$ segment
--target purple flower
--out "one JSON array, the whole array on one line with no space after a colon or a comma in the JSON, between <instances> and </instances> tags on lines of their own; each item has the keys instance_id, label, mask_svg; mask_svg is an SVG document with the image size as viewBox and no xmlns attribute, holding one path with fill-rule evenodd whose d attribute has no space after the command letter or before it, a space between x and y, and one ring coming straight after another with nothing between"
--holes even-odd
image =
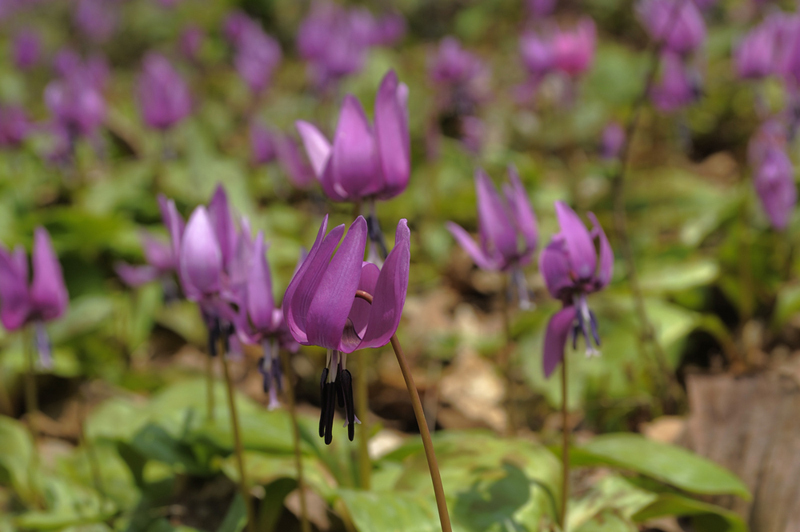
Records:
<instances>
[{"instance_id":1,"label":"purple flower","mask_svg":"<svg viewBox=\"0 0 800 532\"><path fill-rule=\"evenodd\" d=\"M218 241L207 209L203 206L198 206L188 220L181 242L179 261L180 275L184 292L189 300L200 302L205 299L216 295L222 290L223 262L223 255Z\"/></svg>"},{"instance_id":2,"label":"purple flower","mask_svg":"<svg viewBox=\"0 0 800 532\"><path fill-rule=\"evenodd\" d=\"M751 30L742 40L737 47L734 54L736 72L739 77L745 79L759 79L774 73L776 56L775 47L778 43L774 25L770 25L765 22Z\"/></svg>"},{"instance_id":3,"label":"purple flower","mask_svg":"<svg viewBox=\"0 0 800 532\"><path fill-rule=\"evenodd\" d=\"M589 69L593 60L596 43L596 31L594 21L589 18L582 18L575 28L570 31L560 30L556 33L553 39L553 56L554 68L570 76L577 76Z\"/></svg>"},{"instance_id":4,"label":"purple flower","mask_svg":"<svg viewBox=\"0 0 800 532\"><path fill-rule=\"evenodd\" d=\"M465 85L484 72L485 68L481 60L475 55L463 49L459 41L453 37L445 37L440 43L438 48L429 63L428 72L429 77L435 84Z\"/></svg>"},{"instance_id":5,"label":"purple flower","mask_svg":"<svg viewBox=\"0 0 800 532\"><path fill-rule=\"evenodd\" d=\"M563 308L552 317L548 324L545 337L543 363L545 376L549 377L563 358L567 337L571 333L574 350L579 334L584 336L587 356L600 354L591 343L599 347L600 343L595 315L588 307L586 296L605 287L612 277L614 257L610 245L594 214L588 213L594 227L590 233L575 212L563 202L557 201L555 207L561 231L552 238L551 243L541 252L539 268L551 296L562 301Z\"/></svg>"},{"instance_id":6,"label":"purple flower","mask_svg":"<svg viewBox=\"0 0 800 532\"><path fill-rule=\"evenodd\" d=\"M251 158L254 164L259 165L267 164L275 160L279 140L275 133L271 131L259 122L253 121L250 125L249 131L251 154Z\"/></svg>"},{"instance_id":7,"label":"purple flower","mask_svg":"<svg viewBox=\"0 0 800 532\"><path fill-rule=\"evenodd\" d=\"M184 222L177 210L173 200L168 200L163 195L159 195L158 199L163 223L170 237L169 245L163 242L149 232L142 232L140 236L147 265L135 266L120 262L115 265L115 271L128 286L135 287L159 279L164 283L165 291L172 288L171 283L172 274L177 272L178 266L181 239L184 229Z\"/></svg>"},{"instance_id":8,"label":"purple flower","mask_svg":"<svg viewBox=\"0 0 800 532\"><path fill-rule=\"evenodd\" d=\"M383 346L388 343L398 327L407 292L410 256L410 233L405 219L398 222L394 249L389 254L382 268L363 260L367 237L367 222L359 215L342 241L345 225L338 226L325 236L328 219L326 215L315 242L287 288L283 306L284 317L291 333L297 342L303 345L317 345L328 349L328 362L321 379L322 397L322 410L319 431L327 443L331 443L334 408L337 396L344 398L349 439L353 440L355 419L350 372L346 368L346 355L358 349ZM371 305L355 297L357 289L371 294L374 298Z\"/></svg>"},{"instance_id":9,"label":"purple flower","mask_svg":"<svg viewBox=\"0 0 800 532\"><path fill-rule=\"evenodd\" d=\"M277 41L268 35L258 25L247 26L247 28L238 39L238 44L234 62L237 71L253 93L261 93L270 83L273 71L280 63L282 56L280 47Z\"/></svg>"},{"instance_id":10,"label":"purple flower","mask_svg":"<svg viewBox=\"0 0 800 532\"><path fill-rule=\"evenodd\" d=\"M49 343L41 323L57 319L65 312L68 302L68 296L60 264L52 246L49 235L44 228L40 227L35 230L32 258L33 281L28 285L28 266L25 250L19 246L11 253L0 245L0 320L7 331L14 331L30 323L36 324L40 359L44 367L49 367L51 363Z\"/></svg>"},{"instance_id":11,"label":"purple flower","mask_svg":"<svg viewBox=\"0 0 800 532\"><path fill-rule=\"evenodd\" d=\"M118 10L118 2L114 0L79 0L74 15L74 22L81 32L94 41L100 43L108 41L113 35L117 27L119 15Z\"/></svg>"},{"instance_id":12,"label":"purple flower","mask_svg":"<svg viewBox=\"0 0 800 532\"><path fill-rule=\"evenodd\" d=\"M205 33L199 26L189 25L181 32L179 43L179 49L184 58L192 62L196 62L198 59L200 51L205 40Z\"/></svg>"},{"instance_id":13,"label":"purple flower","mask_svg":"<svg viewBox=\"0 0 800 532\"><path fill-rule=\"evenodd\" d=\"M94 57L83 63L78 55L66 49L58 54L55 66L61 77L50 82L45 89L44 97L46 105L54 115L59 127L67 133L70 139L77 135L92 136L106 118L106 104L101 92L107 75L107 68L102 58Z\"/></svg>"},{"instance_id":14,"label":"purple flower","mask_svg":"<svg viewBox=\"0 0 800 532\"><path fill-rule=\"evenodd\" d=\"M673 53L665 52L662 57L662 70L660 82L652 88L651 98L656 108L664 112L672 112L688 105L697 100L700 95L700 88L699 75L692 71L684 63L681 57Z\"/></svg>"},{"instance_id":15,"label":"purple flower","mask_svg":"<svg viewBox=\"0 0 800 532\"><path fill-rule=\"evenodd\" d=\"M41 45L39 35L34 30L28 29L22 29L15 37L13 43L13 49L12 53L15 66L21 70L28 70L38 63L41 53Z\"/></svg>"},{"instance_id":16,"label":"purple flower","mask_svg":"<svg viewBox=\"0 0 800 532\"><path fill-rule=\"evenodd\" d=\"M548 16L554 11L556 4L556 0L526 0L526 7L534 19L543 18Z\"/></svg>"},{"instance_id":17,"label":"purple flower","mask_svg":"<svg viewBox=\"0 0 800 532\"><path fill-rule=\"evenodd\" d=\"M315 175L313 170L309 164L303 158L297 143L293 138L287 135L279 139L276 146L277 156L278 161L283 171L294 186L300 189L308 189L315 180Z\"/></svg>"},{"instance_id":18,"label":"purple flower","mask_svg":"<svg viewBox=\"0 0 800 532\"><path fill-rule=\"evenodd\" d=\"M370 42L376 46L389 46L394 44L404 36L406 31L406 25L404 17L397 13L389 13L375 20L372 35Z\"/></svg>"},{"instance_id":19,"label":"purple flower","mask_svg":"<svg viewBox=\"0 0 800 532\"><path fill-rule=\"evenodd\" d=\"M0 148L7 147L14 148L19 147L28 135L32 128L31 124L23 108L19 106L8 105L6 106L0 106Z\"/></svg>"},{"instance_id":20,"label":"purple flower","mask_svg":"<svg viewBox=\"0 0 800 532\"><path fill-rule=\"evenodd\" d=\"M296 125L315 173L326 195L334 201L356 201L367 198L389 199L405 191L410 174L410 141L408 125L407 86L399 81L394 71L390 71L383 78L376 97L374 129L370 124L359 101L352 95L345 96L332 146L317 128L308 122L298 121Z\"/></svg>"},{"instance_id":21,"label":"purple flower","mask_svg":"<svg viewBox=\"0 0 800 532\"><path fill-rule=\"evenodd\" d=\"M637 9L640 19L646 28L652 39L661 44L668 50L677 54L687 54L698 48L705 41L706 31L705 25L702 15L693 1L689 0L642 0Z\"/></svg>"},{"instance_id":22,"label":"purple flower","mask_svg":"<svg viewBox=\"0 0 800 532\"><path fill-rule=\"evenodd\" d=\"M537 33L529 31L522 35L520 39L520 51L524 65L528 71L529 75L535 79L541 79L554 68L555 61L555 52L552 40L543 37Z\"/></svg>"},{"instance_id":23,"label":"purple flower","mask_svg":"<svg viewBox=\"0 0 800 532\"><path fill-rule=\"evenodd\" d=\"M503 186L504 197L500 196L486 173L480 169L475 172L475 181L478 204L478 219L479 243L475 242L466 230L452 222L447 222L448 229L460 245L472 258L479 267L486 270L507 271L529 264L537 247L538 233L536 219L525 190L514 167L509 167L508 172L509 182Z\"/></svg>"},{"instance_id":24,"label":"purple flower","mask_svg":"<svg viewBox=\"0 0 800 532\"><path fill-rule=\"evenodd\" d=\"M613 160L618 158L626 140L626 134L624 129L617 121L612 121L607 124L602 133L601 152L602 157L607 160Z\"/></svg>"},{"instance_id":25,"label":"purple flower","mask_svg":"<svg viewBox=\"0 0 800 532\"><path fill-rule=\"evenodd\" d=\"M166 58L159 54L151 52L147 54L143 61L143 69L138 81L137 93L143 121L151 128L162 130L169 129L191 113L191 98L188 86L180 75Z\"/></svg>"},{"instance_id":26,"label":"purple flower","mask_svg":"<svg viewBox=\"0 0 800 532\"><path fill-rule=\"evenodd\" d=\"M749 145L749 163L755 170L754 185L764 210L775 230L784 230L787 226L797 201L797 195L792 164L786 152L786 140L785 129L778 121L772 120L763 124Z\"/></svg>"}]
</instances>

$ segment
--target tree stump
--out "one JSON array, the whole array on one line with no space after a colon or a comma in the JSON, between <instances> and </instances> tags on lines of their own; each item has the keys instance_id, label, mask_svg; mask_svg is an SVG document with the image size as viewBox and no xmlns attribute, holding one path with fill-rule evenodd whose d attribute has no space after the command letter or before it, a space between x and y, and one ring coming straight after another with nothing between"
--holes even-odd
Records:
<instances>
[{"instance_id":1,"label":"tree stump","mask_svg":"<svg viewBox=\"0 0 800 532\"><path fill-rule=\"evenodd\" d=\"M687 385L690 413L683 439L684 445L701 455L733 471L746 483L753 497L750 502L731 496L716 497L713 502L736 512L744 518L753 532L800 532L800 363L795 365L746 376L721 375L709 376L689 376Z\"/></svg>"}]
</instances>

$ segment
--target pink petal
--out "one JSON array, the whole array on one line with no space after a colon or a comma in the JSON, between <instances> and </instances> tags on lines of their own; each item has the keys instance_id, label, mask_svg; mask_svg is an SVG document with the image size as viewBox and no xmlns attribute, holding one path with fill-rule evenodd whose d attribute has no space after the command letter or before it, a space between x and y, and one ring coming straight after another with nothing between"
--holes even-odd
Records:
<instances>
[{"instance_id":1,"label":"pink petal","mask_svg":"<svg viewBox=\"0 0 800 532\"><path fill-rule=\"evenodd\" d=\"M319 180L322 176L323 172L330 156L332 149L330 144L322 133L313 125L307 122L299 120L294 123L300 135L313 170Z\"/></svg>"},{"instance_id":2,"label":"pink petal","mask_svg":"<svg viewBox=\"0 0 800 532\"><path fill-rule=\"evenodd\" d=\"M511 212L513 221L519 233L523 235L527 250L535 250L538 242L538 230L537 223L533 209L528 198L527 192L522 184L515 166L509 166L508 171L510 186L504 188L505 193Z\"/></svg>"},{"instance_id":3,"label":"pink petal","mask_svg":"<svg viewBox=\"0 0 800 532\"><path fill-rule=\"evenodd\" d=\"M33 278L30 291L30 299L33 309L42 319L47 321L55 319L62 315L68 304L68 296L61 267L57 257L53 249L49 234L44 228L38 227L35 231L32 259L33 269Z\"/></svg>"},{"instance_id":4,"label":"pink petal","mask_svg":"<svg viewBox=\"0 0 800 532\"><path fill-rule=\"evenodd\" d=\"M562 201L556 201L555 205L556 213L566 245L572 272L578 280L588 280L595 274L597 259L595 248L591 237L584 224L575 212Z\"/></svg>"},{"instance_id":5,"label":"pink petal","mask_svg":"<svg viewBox=\"0 0 800 532\"><path fill-rule=\"evenodd\" d=\"M359 101L353 95L347 95L344 99L334 139L331 159L333 186L339 194L352 199L358 199L375 194L383 188L380 169L377 145L368 120Z\"/></svg>"},{"instance_id":6,"label":"pink petal","mask_svg":"<svg viewBox=\"0 0 800 532\"><path fill-rule=\"evenodd\" d=\"M0 246L0 319L7 331L13 331L25 324L31 309L28 287L27 257L23 248L17 247L12 254Z\"/></svg>"},{"instance_id":7,"label":"pink petal","mask_svg":"<svg viewBox=\"0 0 800 532\"><path fill-rule=\"evenodd\" d=\"M190 218L181 242L180 265L181 279L186 297L196 301L201 295L208 295L218 292L221 288L221 279L223 267L223 256L208 213L204 207L200 206L195 209Z\"/></svg>"},{"instance_id":8,"label":"pink petal","mask_svg":"<svg viewBox=\"0 0 800 532\"><path fill-rule=\"evenodd\" d=\"M247 280L247 288L246 292L247 310L252 324L259 330L270 330L272 323L274 306L269 266L266 259L263 232L259 232L254 245L250 271Z\"/></svg>"},{"instance_id":9,"label":"pink petal","mask_svg":"<svg viewBox=\"0 0 800 532\"><path fill-rule=\"evenodd\" d=\"M384 188L380 193L381 199L388 199L397 195L406 189L410 174L410 139L408 125L408 111L402 96L397 76L394 71L390 71L386 75L380 85L376 99L375 108L375 135L377 142L384 181Z\"/></svg>"},{"instance_id":10,"label":"pink petal","mask_svg":"<svg viewBox=\"0 0 800 532\"><path fill-rule=\"evenodd\" d=\"M599 242L599 269L597 273L598 286L597 287L598 290L606 286L610 281L613 274L614 258L614 254L607 237L602 227L598 222L595 214L589 211L588 216L593 225L593 233L595 233Z\"/></svg>"},{"instance_id":11,"label":"pink petal","mask_svg":"<svg viewBox=\"0 0 800 532\"><path fill-rule=\"evenodd\" d=\"M539 268L549 292L552 297L559 299L563 296L561 291L574 285L574 282L570 274L570 265L565 242L558 234L549 245L540 253Z\"/></svg>"},{"instance_id":12,"label":"pink petal","mask_svg":"<svg viewBox=\"0 0 800 532\"><path fill-rule=\"evenodd\" d=\"M157 279L159 275L159 271L156 267L149 265L135 266L123 262L119 262L114 265L114 269L117 274L126 285L132 287L137 287L153 281Z\"/></svg>"},{"instance_id":13,"label":"pink petal","mask_svg":"<svg viewBox=\"0 0 800 532\"><path fill-rule=\"evenodd\" d=\"M543 368L546 379L550 376L563 358L567 337L574 321L576 313L576 309L572 306L567 306L552 316L548 324L545 335L543 359Z\"/></svg>"},{"instance_id":14,"label":"pink petal","mask_svg":"<svg viewBox=\"0 0 800 532\"><path fill-rule=\"evenodd\" d=\"M506 211L506 207L488 176L483 170L478 169L475 174L477 198L479 227L482 246L487 253L495 256L497 261L501 260L505 263L516 258L518 254L517 239L515 228ZM508 264L500 264L501 268Z\"/></svg>"},{"instance_id":15,"label":"pink petal","mask_svg":"<svg viewBox=\"0 0 800 532\"><path fill-rule=\"evenodd\" d=\"M452 222L447 222L448 229L459 244L470 256L473 260L481 269L488 270L499 270L499 264L492 258L487 256L483 250L473 239L466 230Z\"/></svg>"},{"instance_id":16,"label":"pink petal","mask_svg":"<svg viewBox=\"0 0 800 532\"><path fill-rule=\"evenodd\" d=\"M222 185L218 184L213 195L208 208L208 214L216 235L216 238L222 253L223 265L227 268L234 256L236 251L237 232L230 209L227 195Z\"/></svg>"}]
</instances>

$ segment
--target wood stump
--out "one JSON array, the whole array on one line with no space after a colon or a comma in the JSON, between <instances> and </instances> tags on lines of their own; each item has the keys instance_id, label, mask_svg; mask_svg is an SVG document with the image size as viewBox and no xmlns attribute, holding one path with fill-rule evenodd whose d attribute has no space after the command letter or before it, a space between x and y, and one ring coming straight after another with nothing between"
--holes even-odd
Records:
<instances>
[{"instance_id":1,"label":"wood stump","mask_svg":"<svg viewBox=\"0 0 800 532\"><path fill-rule=\"evenodd\" d=\"M690 413L682 443L695 452L733 471L746 483L753 497L750 502L731 496L715 497L713 502L736 512L743 517L753 532L800 532L800 363L778 369L747 376L720 375L710 376L689 376L687 384Z\"/></svg>"}]
</instances>

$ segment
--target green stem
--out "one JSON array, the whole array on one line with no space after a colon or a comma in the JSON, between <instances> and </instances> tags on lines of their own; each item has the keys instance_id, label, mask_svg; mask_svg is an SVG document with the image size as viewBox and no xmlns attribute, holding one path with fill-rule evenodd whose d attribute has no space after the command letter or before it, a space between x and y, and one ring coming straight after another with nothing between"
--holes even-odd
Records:
<instances>
[{"instance_id":1,"label":"green stem","mask_svg":"<svg viewBox=\"0 0 800 532\"><path fill-rule=\"evenodd\" d=\"M360 487L364 490L369 490L371 483L371 473L372 465L368 450L369 432L368 385L368 363L366 354L362 353L359 360L359 376L356 380L356 404L357 414L361 422L361 426L359 432L359 463Z\"/></svg>"},{"instance_id":2,"label":"green stem","mask_svg":"<svg viewBox=\"0 0 800 532\"><path fill-rule=\"evenodd\" d=\"M435 495L441 526L442 532L452 532L451 524L440 473L431 437L420 398L409 367L396 334L391 337L391 344L394 351L409 393L423 444ZM373 299L369 293L358 290L355 295L371 304Z\"/></svg>"},{"instance_id":3,"label":"green stem","mask_svg":"<svg viewBox=\"0 0 800 532\"><path fill-rule=\"evenodd\" d=\"M206 380L207 402L207 419L213 423L215 416L214 378L213 372L214 370L213 363L215 358L209 355L206 361Z\"/></svg>"},{"instance_id":4,"label":"green stem","mask_svg":"<svg viewBox=\"0 0 800 532\"><path fill-rule=\"evenodd\" d=\"M32 326L28 326L23 332L23 349L26 359L25 391L27 424L31 435L33 447L31 455L31 466L28 471L29 481L36 506L43 509L45 505L40 494L37 473L40 469L41 461L37 442L38 438L38 430L36 419L39 412L38 401L38 395L36 383L35 369L34 334Z\"/></svg>"},{"instance_id":5,"label":"green stem","mask_svg":"<svg viewBox=\"0 0 800 532\"><path fill-rule=\"evenodd\" d=\"M567 360L566 353L562 360L561 383L562 407L561 411L562 417L562 479L561 493L560 522L562 527L562 531L566 531L567 521L567 505L569 493L569 437L570 433L568 415L568 406L567 397L568 397Z\"/></svg>"},{"instance_id":6,"label":"green stem","mask_svg":"<svg viewBox=\"0 0 800 532\"><path fill-rule=\"evenodd\" d=\"M301 532L312 532L308 518L306 497L305 494L305 483L303 470L301 442L299 426L296 410L294 387L293 370L289 356L285 350L281 350L280 354L284 368L284 373L286 376L285 396L292 425L292 432L295 462L297 478L301 517Z\"/></svg>"},{"instance_id":7,"label":"green stem","mask_svg":"<svg viewBox=\"0 0 800 532\"><path fill-rule=\"evenodd\" d=\"M507 435L512 437L516 435L517 431L516 414L515 409L516 401L515 390L516 392L515 380L512 375L511 360L511 355L513 348L513 342L511 330L511 323L509 290L510 288L509 275L504 275L503 292L503 310L502 314L505 342L498 364L506 382L506 388L507 394L505 402L507 417Z\"/></svg>"},{"instance_id":8,"label":"green stem","mask_svg":"<svg viewBox=\"0 0 800 532\"><path fill-rule=\"evenodd\" d=\"M224 348L222 348L219 355L222 362L226 386L228 403L230 412L231 425L234 443L234 449L239 475L239 488L246 507L247 515L247 528L248 532L256 532L253 506L249 491L247 487L247 483L245 471L244 456L239 425L238 413L236 407L235 396L228 363Z\"/></svg>"}]
</instances>

